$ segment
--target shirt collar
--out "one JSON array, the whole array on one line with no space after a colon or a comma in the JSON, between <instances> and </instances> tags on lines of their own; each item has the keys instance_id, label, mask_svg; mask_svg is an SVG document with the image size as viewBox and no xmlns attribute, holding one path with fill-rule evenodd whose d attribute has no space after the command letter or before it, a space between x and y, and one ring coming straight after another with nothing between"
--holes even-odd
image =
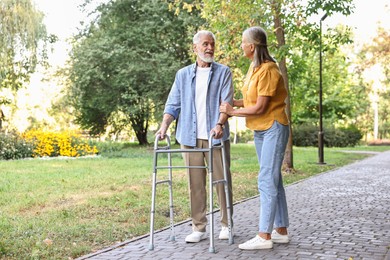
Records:
<instances>
[{"instance_id":1,"label":"shirt collar","mask_svg":"<svg viewBox=\"0 0 390 260\"><path fill-rule=\"evenodd\" d=\"M195 62L196 63L192 64L192 70L194 74L196 73L197 63ZM216 62L212 62L210 66L211 70L212 71L213 71L214 63Z\"/></svg>"}]
</instances>

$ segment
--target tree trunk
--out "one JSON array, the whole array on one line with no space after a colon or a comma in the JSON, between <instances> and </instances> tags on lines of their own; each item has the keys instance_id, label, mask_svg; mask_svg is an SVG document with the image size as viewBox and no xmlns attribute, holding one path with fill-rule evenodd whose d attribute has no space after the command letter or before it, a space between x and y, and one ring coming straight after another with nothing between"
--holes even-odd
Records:
<instances>
[{"instance_id":1,"label":"tree trunk","mask_svg":"<svg viewBox=\"0 0 390 260\"><path fill-rule=\"evenodd\" d=\"M2 128L2 124L4 117L5 117L3 112L1 108L0 109L0 131Z\"/></svg>"},{"instance_id":2,"label":"tree trunk","mask_svg":"<svg viewBox=\"0 0 390 260\"><path fill-rule=\"evenodd\" d=\"M290 131L289 138L284 156L283 167L287 172L293 172L293 147L292 136L293 136L291 124L291 113L290 96L287 67L285 55L279 60L279 66L284 79L285 85L287 91L286 106L286 112L290 123L289 125ZM272 0L272 6L274 21L274 30L277 40L278 48L285 46L285 36L284 31L281 20L281 3L277 0Z\"/></svg>"},{"instance_id":3,"label":"tree trunk","mask_svg":"<svg viewBox=\"0 0 390 260\"><path fill-rule=\"evenodd\" d=\"M147 132L143 131L136 131L135 134L136 132L136 136L139 142L139 145L145 145L149 144L147 138Z\"/></svg>"},{"instance_id":4,"label":"tree trunk","mask_svg":"<svg viewBox=\"0 0 390 260\"><path fill-rule=\"evenodd\" d=\"M139 145L145 145L149 144L147 139L148 121L149 120L145 119L141 116L137 117L135 117L131 119L131 124L134 131L136 135Z\"/></svg>"}]
</instances>

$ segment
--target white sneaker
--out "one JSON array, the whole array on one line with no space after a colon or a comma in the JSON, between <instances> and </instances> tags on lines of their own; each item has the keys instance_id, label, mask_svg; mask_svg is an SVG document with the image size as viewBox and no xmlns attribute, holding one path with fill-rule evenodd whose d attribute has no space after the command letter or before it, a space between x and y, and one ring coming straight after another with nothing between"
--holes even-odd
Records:
<instances>
[{"instance_id":1,"label":"white sneaker","mask_svg":"<svg viewBox=\"0 0 390 260\"><path fill-rule=\"evenodd\" d=\"M229 238L229 231L228 227L222 226L219 236L219 239L222 240L228 240ZM233 229L231 229L232 235L233 233Z\"/></svg>"},{"instance_id":2,"label":"white sneaker","mask_svg":"<svg viewBox=\"0 0 390 260\"><path fill-rule=\"evenodd\" d=\"M185 241L185 242L190 243L196 243L207 238L207 236L206 232L193 231L191 234L186 236Z\"/></svg>"},{"instance_id":3,"label":"white sneaker","mask_svg":"<svg viewBox=\"0 0 390 260\"><path fill-rule=\"evenodd\" d=\"M264 239L257 235L256 236L256 237L252 239L251 239L246 242L242 244L239 244L239 248L245 250L250 250L265 249L269 249L273 248L273 244L272 240L268 240Z\"/></svg>"},{"instance_id":4,"label":"white sneaker","mask_svg":"<svg viewBox=\"0 0 390 260\"><path fill-rule=\"evenodd\" d=\"M271 236L272 241L275 243L279 243L283 244L285 243L289 243L289 239L288 235L283 235L279 234L276 230L273 230Z\"/></svg>"}]
</instances>

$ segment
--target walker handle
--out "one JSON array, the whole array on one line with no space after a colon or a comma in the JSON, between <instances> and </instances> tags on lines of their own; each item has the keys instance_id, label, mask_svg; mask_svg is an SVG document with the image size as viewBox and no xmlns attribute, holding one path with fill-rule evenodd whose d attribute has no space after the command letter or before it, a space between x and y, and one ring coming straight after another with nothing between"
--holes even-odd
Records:
<instances>
[{"instance_id":1,"label":"walker handle","mask_svg":"<svg viewBox=\"0 0 390 260\"><path fill-rule=\"evenodd\" d=\"M168 147L170 147L171 142L170 140L170 136L167 134L164 135L162 139L160 134L158 134L157 136L156 134L154 145L154 149L157 150L159 146L158 145L159 141L161 141L165 139L167 140Z\"/></svg>"}]
</instances>

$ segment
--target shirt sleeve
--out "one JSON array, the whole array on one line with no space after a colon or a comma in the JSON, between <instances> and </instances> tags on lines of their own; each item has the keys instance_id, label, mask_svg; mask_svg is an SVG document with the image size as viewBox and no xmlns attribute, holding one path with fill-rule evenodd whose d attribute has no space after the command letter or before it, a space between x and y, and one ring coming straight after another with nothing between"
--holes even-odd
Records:
<instances>
[{"instance_id":1,"label":"shirt sleeve","mask_svg":"<svg viewBox=\"0 0 390 260\"><path fill-rule=\"evenodd\" d=\"M169 114L173 116L175 120L176 119L177 119L180 113L181 104L180 91L179 84L177 83L181 81L178 80L178 73L173 84L167 100L165 105L164 114Z\"/></svg>"},{"instance_id":2,"label":"shirt sleeve","mask_svg":"<svg viewBox=\"0 0 390 260\"><path fill-rule=\"evenodd\" d=\"M278 84L280 77L280 75L277 70L273 67L266 66L260 73L259 71L259 78L257 88L258 96L275 96Z\"/></svg>"},{"instance_id":3,"label":"shirt sleeve","mask_svg":"<svg viewBox=\"0 0 390 260\"><path fill-rule=\"evenodd\" d=\"M221 104L223 102L227 102L232 105L233 105L233 98L234 92L232 78L232 74L229 68L227 70L226 68L225 76L222 84L223 88L222 86Z\"/></svg>"}]
</instances>

